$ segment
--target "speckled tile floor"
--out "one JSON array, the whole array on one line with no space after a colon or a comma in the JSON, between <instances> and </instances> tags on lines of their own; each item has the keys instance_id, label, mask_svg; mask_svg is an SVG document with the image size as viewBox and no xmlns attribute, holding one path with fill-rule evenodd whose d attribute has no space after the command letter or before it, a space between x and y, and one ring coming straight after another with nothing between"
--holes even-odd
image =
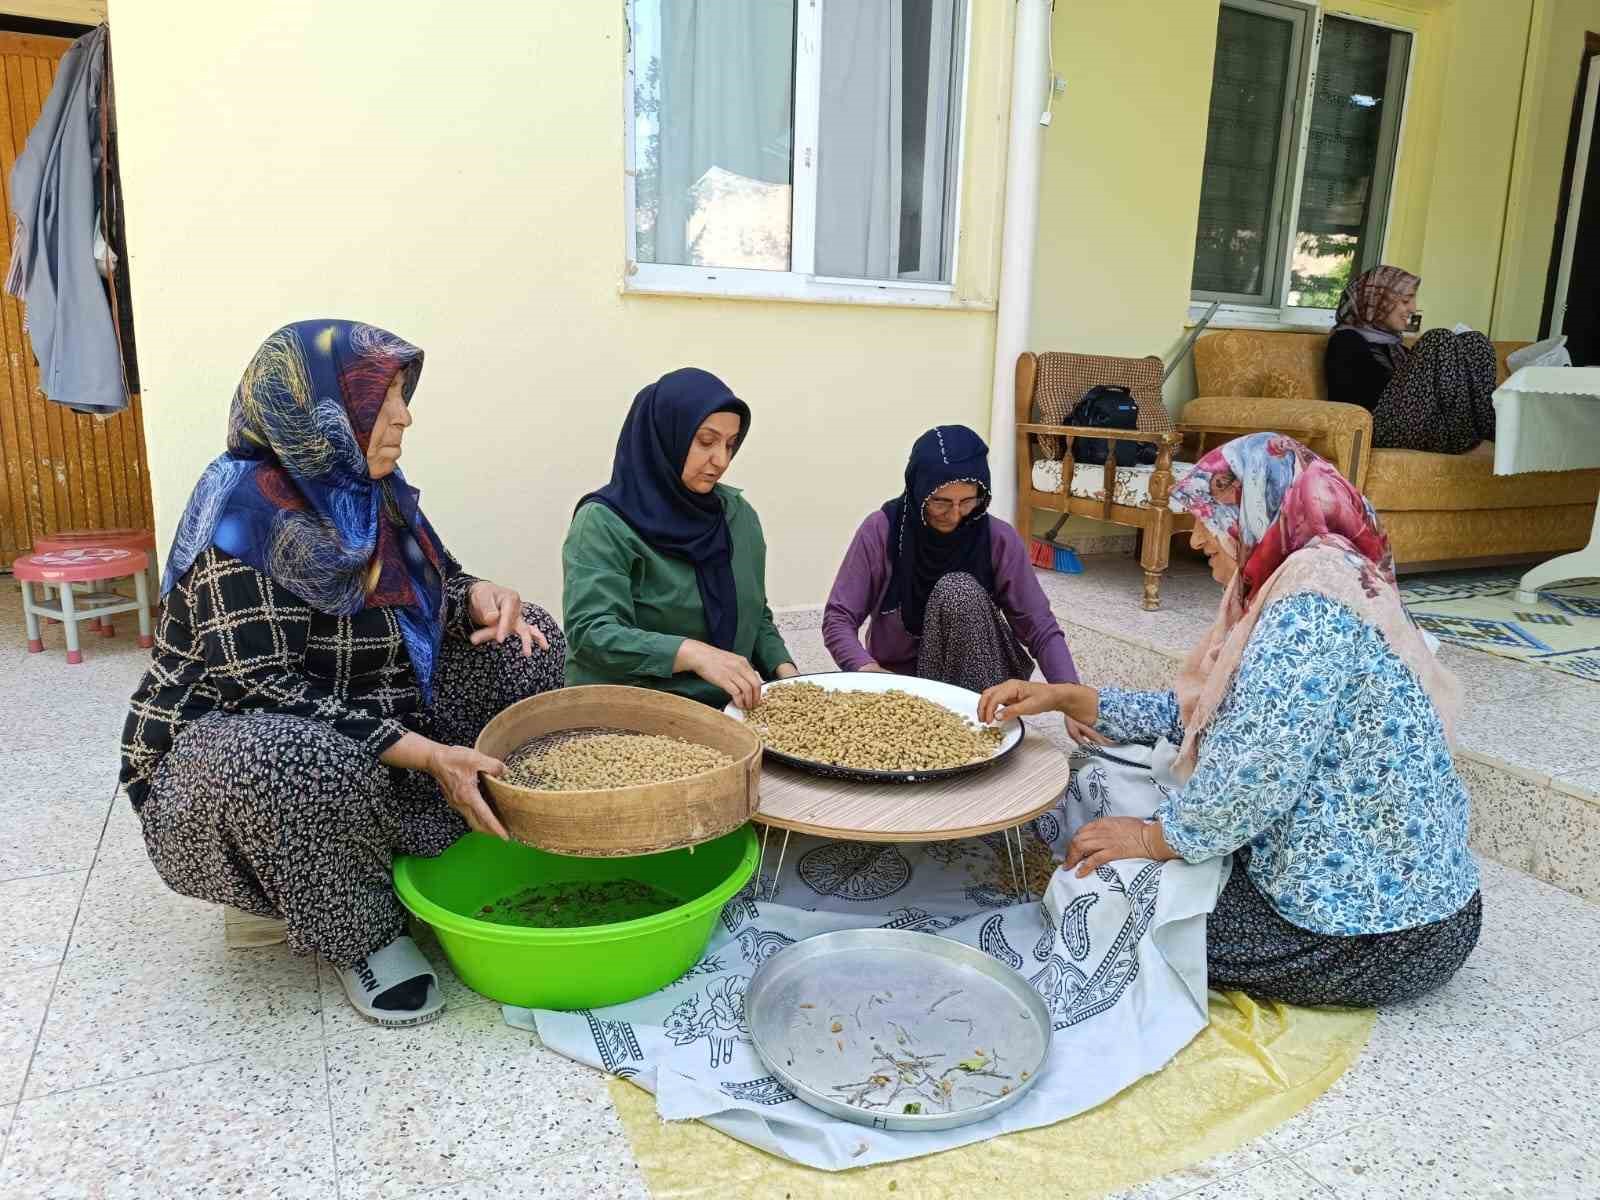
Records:
<instances>
[{"instance_id":1,"label":"speckled tile floor","mask_svg":"<svg viewBox=\"0 0 1600 1200\"><path fill-rule=\"evenodd\" d=\"M137 821L114 787L122 708L144 661L130 637L88 643L84 665L67 668L54 632L47 655L23 654L15 585L0 577L0 1081L0 1197L11 1198L222 1197L467 1200L649 1196L599 1076L546 1051L500 1021L498 1009L449 979L450 1010L441 1022L412 1031L379 1031L351 1019L328 972L281 949L226 952L219 910L168 892L143 857ZM1425 1001L1383 1012L1367 1053L1325 1097L1286 1124L1241 1150L1126 1193L1127 1200L1279 1200L1423 1197L1600 1197L1600 907L1494 862L1484 861L1486 932L1466 971ZM1105 568L1056 601L1063 620L1135 628L1137 608L1117 604L1120 573ZM1192 628L1207 592L1202 579L1174 583L1167 613L1137 626L1176 639ZM803 669L827 666L814 618L797 615L790 638Z\"/></svg>"}]
</instances>

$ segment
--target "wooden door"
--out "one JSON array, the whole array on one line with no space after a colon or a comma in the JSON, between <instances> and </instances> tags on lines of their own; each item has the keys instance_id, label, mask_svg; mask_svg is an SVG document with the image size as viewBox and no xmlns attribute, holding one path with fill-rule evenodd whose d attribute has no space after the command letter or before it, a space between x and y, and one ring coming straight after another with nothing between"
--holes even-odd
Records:
<instances>
[{"instance_id":1,"label":"wooden door","mask_svg":"<svg viewBox=\"0 0 1600 1200\"><path fill-rule=\"evenodd\" d=\"M152 512L140 401L135 395L128 410L108 419L78 414L45 399L38 389L37 361L23 331L23 305L8 295L0 295L0 347L5 359L0 374L0 570L29 548L36 536L60 530L124 527L153 528ZM3 228L8 265L15 226L9 195L10 173L49 94L59 60L72 43L66 39L0 32L0 187L4 196Z\"/></svg>"}]
</instances>

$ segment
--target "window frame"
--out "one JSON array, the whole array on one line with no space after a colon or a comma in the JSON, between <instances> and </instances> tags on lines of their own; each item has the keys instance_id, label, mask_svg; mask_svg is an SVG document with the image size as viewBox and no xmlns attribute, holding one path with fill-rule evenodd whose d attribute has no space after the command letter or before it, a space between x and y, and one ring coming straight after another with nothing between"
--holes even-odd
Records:
<instances>
[{"instance_id":1,"label":"window frame","mask_svg":"<svg viewBox=\"0 0 1600 1200\"><path fill-rule=\"evenodd\" d=\"M1190 319L1197 322L1216 301L1220 306L1214 322L1222 327L1258 325L1332 328L1336 310L1290 305L1294 256L1293 239L1299 219L1325 19L1332 17L1407 35L1406 55L1399 79L1400 112L1380 135L1380 162L1386 140L1392 140L1388 170L1383 176L1381 189L1374 178L1373 201L1381 198L1382 226L1357 265L1362 270L1364 260L1383 261L1391 234L1395 183L1404 154L1420 29L1379 19L1360 13L1324 8L1320 0L1221 0L1221 5L1276 15L1286 9L1300 9L1308 26L1301 64L1301 78L1290 129L1294 142L1293 168L1286 205L1274 216L1279 232L1280 273L1273 289L1248 297L1190 290ZM1396 60L1390 59L1390 81L1396 78ZM1381 206L1373 202L1370 207L1376 212Z\"/></svg>"},{"instance_id":2,"label":"window frame","mask_svg":"<svg viewBox=\"0 0 1600 1200\"><path fill-rule=\"evenodd\" d=\"M1292 0L1223 0L1221 6L1290 22L1292 30L1290 62L1292 66L1279 117L1277 176L1274 181L1261 288L1254 292L1218 292L1191 288L1191 301L1207 306L1214 302L1234 307L1265 309L1273 307L1272 296L1282 294L1282 279L1274 276L1273 262L1289 262L1289 227L1298 208L1300 172L1303 168L1304 144L1299 131L1309 123L1302 120L1308 93L1305 82L1314 77L1314 45L1318 40L1320 14L1316 10Z\"/></svg>"},{"instance_id":3,"label":"window frame","mask_svg":"<svg viewBox=\"0 0 1600 1200\"><path fill-rule=\"evenodd\" d=\"M636 114L635 7L641 0L623 0L626 52L623 104L624 132L623 293L914 307L968 307L956 290L960 266L967 144L966 125L972 69L973 0L961 0L957 23L960 32L959 87L952 99L952 127L956 140L947 218L950 282L915 279L880 280L820 275L814 271L817 167L821 111L821 33L827 0L795 0L796 18L791 175L790 271L778 271L648 263L636 259L637 143Z\"/></svg>"}]
</instances>

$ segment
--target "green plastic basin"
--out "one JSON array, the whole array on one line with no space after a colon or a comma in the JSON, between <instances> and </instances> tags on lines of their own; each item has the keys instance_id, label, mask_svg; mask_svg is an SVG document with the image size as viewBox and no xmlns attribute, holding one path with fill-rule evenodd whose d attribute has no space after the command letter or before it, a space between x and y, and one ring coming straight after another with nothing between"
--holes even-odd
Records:
<instances>
[{"instance_id":1,"label":"green plastic basin","mask_svg":"<svg viewBox=\"0 0 1600 1200\"><path fill-rule=\"evenodd\" d=\"M435 858L401 857L394 864L394 883L401 901L417 918L433 928L456 974L468 987L489 998L518 1006L568 1010L622 1003L656 991L684 973L702 955L722 906L750 881L757 864L757 839L750 825L694 848L626 858L581 858L552 854L521 844L471 832ZM676 908L636 920L571 929L539 929L495 924L475 918L482 907L532 885L634 879L684 899Z\"/></svg>"}]
</instances>

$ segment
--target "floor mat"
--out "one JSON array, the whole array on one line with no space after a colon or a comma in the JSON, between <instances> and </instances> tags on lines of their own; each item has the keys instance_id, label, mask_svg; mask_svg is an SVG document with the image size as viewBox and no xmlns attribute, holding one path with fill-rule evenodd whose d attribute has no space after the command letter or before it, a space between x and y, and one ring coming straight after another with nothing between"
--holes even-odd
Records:
<instances>
[{"instance_id":1,"label":"floor mat","mask_svg":"<svg viewBox=\"0 0 1600 1200\"><path fill-rule=\"evenodd\" d=\"M1011 1200L1091 1200L1194 1165L1255 1139L1307 1106L1331 1086L1358 1057L1376 1020L1371 1010L1315 1010L1256 1004L1243 994L1210 995L1210 1024L1164 1069L1136 1083L1101 1106L1066 1121L922 1158L833 1173L803 1167L757 1150L695 1121L662 1122L651 1095L622 1080L610 1081L611 1095L654 1200L723 1200L732 1194L757 1200L847 1200L893 1194L925 1200L970 1200L977 1196L1004 1196Z\"/></svg>"},{"instance_id":2,"label":"floor mat","mask_svg":"<svg viewBox=\"0 0 1600 1200\"><path fill-rule=\"evenodd\" d=\"M1600 683L1600 580L1576 581L1540 590L1538 603L1530 606L1518 600L1516 592L1522 569L1497 570L1423 575L1400 579L1402 600L1417 624L1442 641L1549 668Z\"/></svg>"}]
</instances>

